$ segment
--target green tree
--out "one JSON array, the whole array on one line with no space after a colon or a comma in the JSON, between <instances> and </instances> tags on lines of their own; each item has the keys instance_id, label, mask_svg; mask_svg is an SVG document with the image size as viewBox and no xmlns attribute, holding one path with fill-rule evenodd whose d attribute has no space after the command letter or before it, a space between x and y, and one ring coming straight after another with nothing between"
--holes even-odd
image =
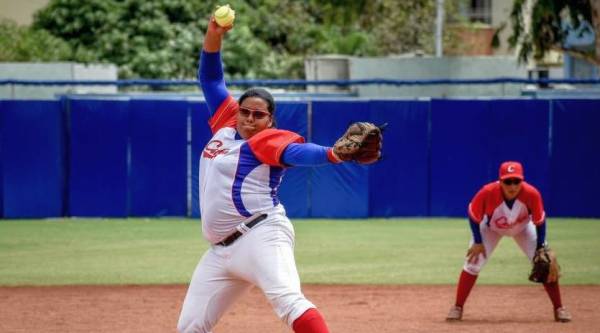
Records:
<instances>
[{"instance_id":1,"label":"green tree","mask_svg":"<svg viewBox=\"0 0 600 333\"><path fill-rule=\"evenodd\" d=\"M526 0L515 0L511 14L513 33L509 40L511 47L520 46L519 59L526 62L532 57L537 60L542 59L547 52L553 50L562 51L600 65L600 1L596 0L534 0L532 7L528 10ZM584 50L565 47L565 40L568 34L577 31L591 33L595 33L595 48L590 50ZM593 29L586 29L582 22L587 22L592 25ZM531 22L529 27L526 26L526 18Z\"/></svg>"},{"instance_id":2,"label":"green tree","mask_svg":"<svg viewBox=\"0 0 600 333\"><path fill-rule=\"evenodd\" d=\"M97 45L99 36L102 36L110 27L115 25L119 18L117 2L110 0L89 0L85 1L71 0L56 0L50 2L46 8L36 13L34 17L33 29L46 31L55 36L69 43L73 51L72 60L87 62L93 61L97 61L101 59L101 52L93 52Z\"/></svg>"},{"instance_id":3,"label":"green tree","mask_svg":"<svg viewBox=\"0 0 600 333\"><path fill-rule=\"evenodd\" d=\"M19 26L14 21L6 20L0 20L0 61L12 62L35 61L49 61L64 60L69 58L72 53L68 44L62 40L53 36L45 31L38 31Z\"/></svg>"},{"instance_id":4,"label":"green tree","mask_svg":"<svg viewBox=\"0 0 600 333\"><path fill-rule=\"evenodd\" d=\"M140 0L52 0L47 7L35 14L33 29L46 31L70 44L73 50L72 59L83 62L100 61L112 62L120 66L120 77L173 78L193 77L197 53L201 44L201 24L197 19L197 13L208 10L207 6L201 1L173 0L146 1Z\"/></svg>"},{"instance_id":5,"label":"green tree","mask_svg":"<svg viewBox=\"0 0 600 333\"><path fill-rule=\"evenodd\" d=\"M103 58L112 60L120 66L122 75L126 77L133 77L137 76L153 78L189 78L194 76L197 55L200 48L202 31L197 15L198 10L202 9L200 1L175 0L148 1L138 0L126 0L121 5L118 22L99 38L101 45L98 49Z\"/></svg>"},{"instance_id":6,"label":"green tree","mask_svg":"<svg viewBox=\"0 0 600 333\"><path fill-rule=\"evenodd\" d=\"M422 50L432 53L435 12L435 0L398 1L394 0L301 0L227 0L236 12L235 28L228 34L223 50L226 75L236 78L302 78L304 74L304 58L316 54L341 54L357 56L375 56ZM35 15L33 29L45 31L69 44L73 51L69 59L84 62L110 62L119 65L121 77L168 78L195 78L198 54L208 19L217 2L198 0L51 0L49 5Z\"/></svg>"}]
</instances>

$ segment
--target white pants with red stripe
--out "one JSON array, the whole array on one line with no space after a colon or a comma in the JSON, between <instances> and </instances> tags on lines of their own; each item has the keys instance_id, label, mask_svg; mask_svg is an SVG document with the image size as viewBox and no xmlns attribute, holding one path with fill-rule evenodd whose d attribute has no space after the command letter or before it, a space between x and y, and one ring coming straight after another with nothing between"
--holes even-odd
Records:
<instances>
[{"instance_id":1,"label":"white pants with red stripe","mask_svg":"<svg viewBox=\"0 0 600 333\"><path fill-rule=\"evenodd\" d=\"M288 218L282 214L272 214L264 221L255 226L229 246L212 246L205 254L195 269L182 308L178 324L178 331L184 333L209 333L227 309L243 294L253 286L259 287L265 295L279 318L291 327L294 321L307 310L316 307L302 294L293 251L294 245L294 229Z\"/></svg>"},{"instance_id":2,"label":"white pants with red stripe","mask_svg":"<svg viewBox=\"0 0 600 333\"><path fill-rule=\"evenodd\" d=\"M473 275L478 275L481 270L490 258L503 235L493 230L485 223L479 224L482 240L486 253L486 257L480 254L476 263L469 263L467 258L465 261L463 268L465 271ZM508 237L512 237L523 252L529 259L531 261L535 253L537 242L536 226L532 223L530 221L523 230L514 236L506 236ZM471 245L475 242L471 238L470 245Z\"/></svg>"}]
</instances>

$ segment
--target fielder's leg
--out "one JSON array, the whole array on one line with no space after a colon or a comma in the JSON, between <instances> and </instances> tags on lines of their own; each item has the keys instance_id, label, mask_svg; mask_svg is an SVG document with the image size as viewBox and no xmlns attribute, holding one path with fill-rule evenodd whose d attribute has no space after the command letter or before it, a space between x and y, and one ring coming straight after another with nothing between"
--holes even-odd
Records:
<instances>
[{"instance_id":1,"label":"fielder's leg","mask_svg":"<svg viewBox=\"0 0 600 333\"><path fill-rule=\"evenodd\" d=\"M567 322L571 320L571 316L567 309L563 307L561 297L561 296L558 280L556 282L548 283L544 283L544 288L552 303L554 316L556 321ZM525 229L514 237L515 241L529 260L531 262L535 254L537 243L537 235L534 224L530 222Z\"/></svg>"},{"instance_id":2,"label":"fielder's leg","mask_svg":"<svg viewBox=\"0 0 600 333\"><path fill-rule=\"evenodd\" d=\"M466 257L465 260L461 274L460 274L457 286L456 297L454 306L450 310L446 319L450 321L462 320L462 317L464 305L477 279L479 273L490 257L502 236L488 228L485 223L480 223L480 230L484 247L486 252L486 256L480 255L475 263L470 263ZM474 241L472 238L469 244L469 248L473 245Z\"/></svg>"},{"instance_id":3,"label":"fielder's leg","mask_svg":"<svg viewBox=\"0 0 600 333\"><path fill-rule=\"evenodd\" d=\"M194 271L182 308L177 328L179 333L209 333L228 308L244 293L252 286L247 282L236 278L228 273L227 269L231 248L217 246L210 249L206 252Z\"/></svg>"}]
</instances>

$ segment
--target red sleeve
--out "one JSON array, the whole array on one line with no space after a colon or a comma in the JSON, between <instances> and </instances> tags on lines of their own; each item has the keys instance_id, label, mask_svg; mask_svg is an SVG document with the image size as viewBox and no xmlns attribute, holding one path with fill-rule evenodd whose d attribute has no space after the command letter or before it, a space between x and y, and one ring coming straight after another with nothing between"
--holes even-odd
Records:
<instances>
[{"instance_id":1,"label":"red sleeve","mask_svg":"<svg viewBox=\"0 0 600 333\"><path fill-rule=\"evenodd\" d=\"M209 119L209 123L212 133L215 134L219 130L225 127L231 127L235 128L237 123L237 111L239 107L237 102L230 94L222 103L217 110L213 116Z\"/></svg>"},{"instance_id":2,"label":"red sleeve","mask_svg":"<svg viewBox=\"0 0 600 333\"><path fill-rule=\"evenodd\" d=\"M468 212L469 217L476 223L481 223L485 212L485 204L486 198L488 194L486 187L482 187L474 197L469 205Z\"/></svg>"},{"instance_id":3,"label":"red sleeve","mask_svg":"<svg viewBox=\"0 0 600 333\"><path fill-rule=\"evenodd\" d=\"M528 184L524 184L524 189L527 196L527 201L526 199L527 204L532 216L532 220L535 225L539 225L543 223L545 219L545 214L543 205L543 201L541 195L538 190L534 187Z\"/></svg>"},{"instance_id":4,"label":"red sleeve","mask_svg":"<svg viewBox=\"0 0 600 333\"><path fill-rule=\"evenodd\" d=\"M292 143L303 143L304 139L299 135L290 131L275 129L266 129L261 131L253 136L247 141L249 146L253 153L260 162L272 166L284 167L284 165L280 162L282 153L288 145Z\"/></svg>"},{"instance_id":5,"label":"red sleeve","mask_svg":"<svg viewBox=\"0 0 600 333\"><path fill-rule=\"evenodd\" d=\"M333 153L333 148L328 148L327 151L327 158L330 162L336 164L341 163L344 161L340 159Z\"/></svg>"}]
</instances>

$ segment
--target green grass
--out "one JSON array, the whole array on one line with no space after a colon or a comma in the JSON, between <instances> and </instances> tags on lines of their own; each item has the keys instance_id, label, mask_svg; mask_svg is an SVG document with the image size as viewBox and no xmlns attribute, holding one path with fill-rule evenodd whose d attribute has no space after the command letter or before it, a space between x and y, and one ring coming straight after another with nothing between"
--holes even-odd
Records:
<instances>
[{"instance_id":1,"label":"green grass","mask_svg":"<svg viewBox=\"0 0 600 333\"><path fill-rule=\"evenodd\" d=\"M185 219L130 219L126 220L59 219L55 220L36 220L0 221L0 285L136 284L153 284L188 283L195 266L208 245L202 238L199 220ZM470 235L466 221L457 219L372 219L368 220L295 220L296 238L296 260L303 283L386 284L454 284L460 271ZM600 284L600 220L550 219L547 238L558 254L563 271L562 284ZM527 284L526 276L530 268L529 263L511 238L504 238L481 275L478 284Z\"/></svg>"}]
</instances>

